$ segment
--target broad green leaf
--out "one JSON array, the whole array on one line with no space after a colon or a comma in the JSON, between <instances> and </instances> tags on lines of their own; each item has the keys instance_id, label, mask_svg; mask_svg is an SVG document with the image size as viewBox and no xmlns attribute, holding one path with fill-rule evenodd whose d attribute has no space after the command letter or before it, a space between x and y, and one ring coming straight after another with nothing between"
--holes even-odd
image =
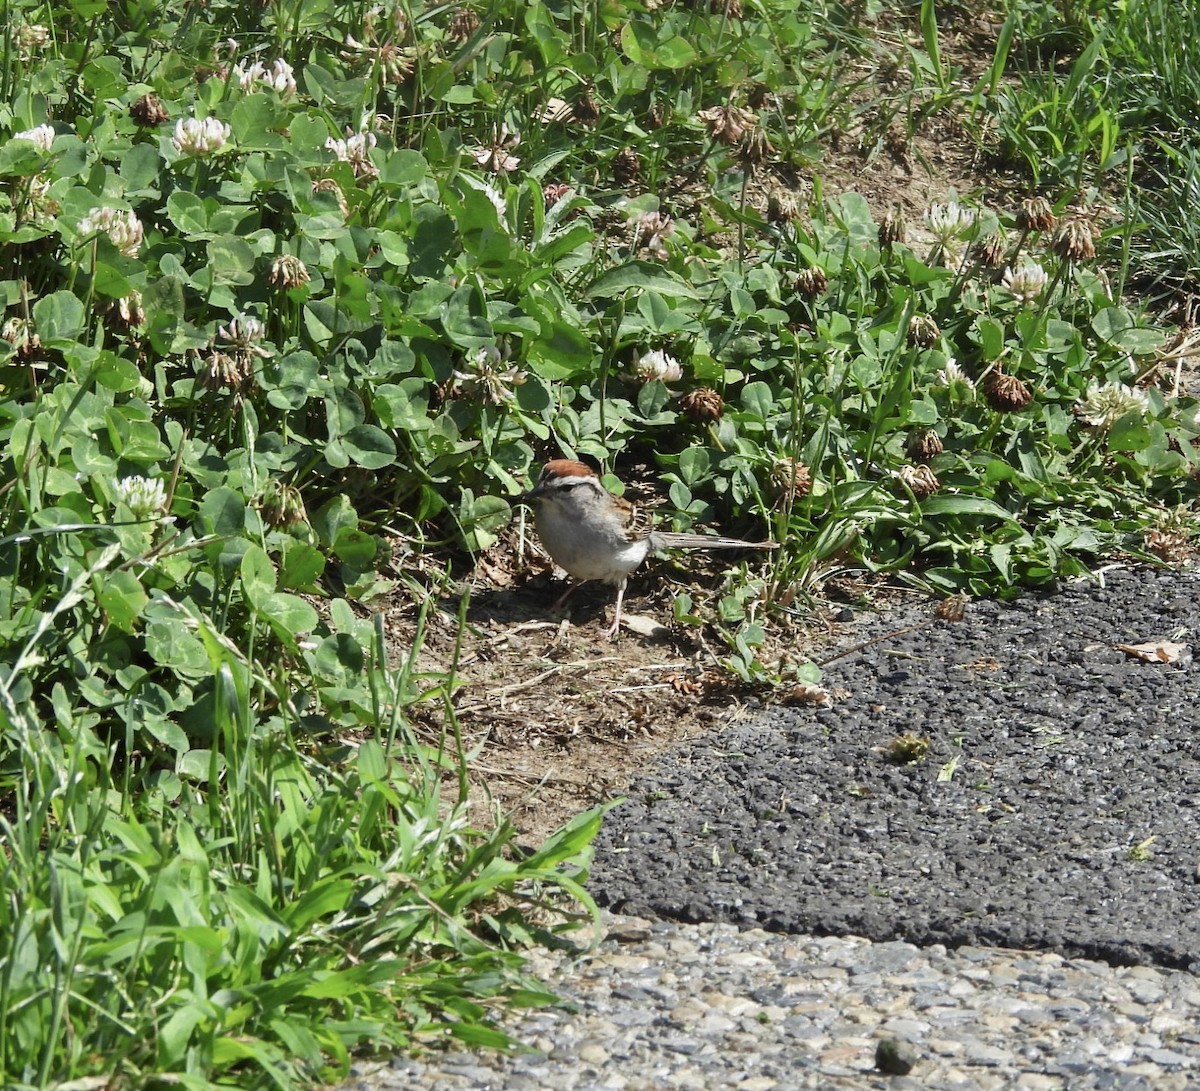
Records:
<instances>
[{"instance_id":1,"label":"broad green leaf","mask_svg":"<svg viewBox=\"0 0 1200 1091\"><path fill-rule=\"evenodd\" d=\"M258 546L252 544L242 556L239 565L243 590L249 602L257 608L262 609L265 602L275 593L276 577L274 566L264 550Z\"/></svg>"},{"instance_id":2,"label":"broad green leaf","mask_svg":"<svg viewBox=\"0 0 1200 1091\"><path fill-rule=\"evenodd\" d=\"M246 523L246 503L244 497L238 492L226 486L222 486L206 492L198 505L197 520L203 534L208 535L239 535L244 531Z\"/></svg>"},{"instance_id":3,"label":"broad green leaf","mask_svg":"<svg viewBox=\"0 0 1200 1091\"><path fill-rule=\"evenodd\" d=\"M187 237L196 238L209 238L208 213L204 202L201 198L187 190L177 190L168 197L166 207L167 214L172 223Z\"/></svg>"},{"instance_id":4,"label":"broad green leaf","mask_svg":"<svg viewBox=\"0 0 1200 1091\"><path fill-rule=\"evenodd\" d=\"M52 343L56 341L74 341L82 335L85 321L84 305L73 293L65 290L54 292L37 300L32 309L35 326L43 342Z\"/></svg>"},{"instance_id":5,"label":"broad green leaf","mask_svg":"<svg viewBox=\"0 0 1200 1091\"><path fill-rule=\"evenodd\" d=\"M926 516L974 516L999 519L1015 523L1014 516L995 502L979 496L939 493L921 502L921 513Z\"/></svg>"},{"instance_id":6,"label":"broad green leaf","mask_svg":"<svg viewBox=\"0 0 1200 1091\"><path fill-rule=\"evenodd\" d=\"M395 462L396 450L394 441L381 429L371 424L359 424L348 430L343 438L343 444L352 462L368 469L380 469Z\"/></svg>"}]
</instances>

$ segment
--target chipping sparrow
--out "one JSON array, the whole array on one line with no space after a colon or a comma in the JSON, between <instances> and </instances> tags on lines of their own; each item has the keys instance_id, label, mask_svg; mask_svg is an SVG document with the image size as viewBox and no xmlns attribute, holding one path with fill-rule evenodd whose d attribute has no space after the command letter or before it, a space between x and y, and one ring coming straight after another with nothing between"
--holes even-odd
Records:
<instances>
[{"instance_id":1,"label":"chipping sparrow","mask_svg":"<svg viewBox=\"0 0 1200 1091\"><path fill-rule=\"evenodd\" d=\"M535 525L541 541L556 564L581 583L588 580L602 580L617 586L615 618L605 635L615 637L620 627L623 597L628 576L652 551L667 548L775 549L776 542L750 542L733 538L658 531L640 525L636 510L630 503L607 492L594 471L581 462L560 458L545 464L535 487L523 496L535 506ZM578 584L574 585L558 600L560 605Z\"/></svg>"}]
</instances>

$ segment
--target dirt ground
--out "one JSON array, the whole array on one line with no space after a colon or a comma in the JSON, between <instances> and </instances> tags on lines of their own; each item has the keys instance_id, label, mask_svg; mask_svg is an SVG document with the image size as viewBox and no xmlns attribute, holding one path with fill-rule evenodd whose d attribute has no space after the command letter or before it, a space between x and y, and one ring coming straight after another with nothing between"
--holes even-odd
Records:
<instances>
[{"instance_id":1,"label":"dirt ground","mask_svg":"<svg viewBox=\"0 0 1200 1091\"><path fill-rule=\"evenodd\" d=\"M589 584L575 593L560 613L551 608L564 587L531 533L527 538L516 524L478 563L469 583L470 604L457 662L458 687L452 704L468 751L479 751L472 765L479 822L489 822L488 812L509 815L526 843L536 844L578 811L616 797L655 756L751 713L765 702L808 699L795 686L750 690L720 663L725 649L706 640L704 633L672 624L671 594L684 590L698 600L717 577L723 560L651 561L632 577L626 597L626 613L661 627L648 636L624 629L614 642L603 637L614 603L614 588ZM897 204L917 233L927 206L953 193L1004 208L1026 195L981 158L977 147L952 117L933 115L912 138L892 127L881 135L869 89L862 94L861 127L836 135L815 172L824 197L853 189L867 198L879 219ZM803 611L771 613L763 660L820 661L822 651L845 636L847 611L912 601L915 592L892 581L843 576L819 584ZM945 28L943 55L969 85L990 61L996 26L984 18L969 22ZM420 662L423 669L445 673L454 661L458 635L457 602L448 597L431 613ZM395 653L411 647L416 610L406 593L384 606ZM444 735L446 719L430 706L419 706L420 728L431 743ZM907 74L882 68L872 76L881 102ZM812 194L813 178L790 180L806 201ZM786 180L761 177L751 191L761 194ZM916 27L892 32L921 48ZM640 483L629 466L619 468L627 485Z\"/></svg>"}]
</instances>

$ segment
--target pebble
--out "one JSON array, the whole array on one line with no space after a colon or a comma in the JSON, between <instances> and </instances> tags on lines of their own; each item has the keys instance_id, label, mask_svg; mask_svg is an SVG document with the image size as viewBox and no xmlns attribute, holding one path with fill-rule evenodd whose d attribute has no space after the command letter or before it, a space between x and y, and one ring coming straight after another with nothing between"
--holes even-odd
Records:
<instances>
[{"instance_id":1,"label":"pebble","mask_svg":"<svg viewBox=\"0 0 1200 1091\"><path fill-rule=\"evenodd\" d=\"M1050 953L869 942L862 938L793 936L710 923L687 925L605 915L606 938L591 951L533 951L529 966L564 1003L561 1007L508 1013L499 1024L527 1049L523 1052L434 1052L356 1067L341 1091L432 1091L443 1088L501 1091L801 1091L805 1089L877 1089L1071 1091L1182 1091L1200 1086L1200 982L1194 974L1146 966L1120 967ZM881 1056L895 1076L877 1068Z\"/></svg>"}]
</instances>

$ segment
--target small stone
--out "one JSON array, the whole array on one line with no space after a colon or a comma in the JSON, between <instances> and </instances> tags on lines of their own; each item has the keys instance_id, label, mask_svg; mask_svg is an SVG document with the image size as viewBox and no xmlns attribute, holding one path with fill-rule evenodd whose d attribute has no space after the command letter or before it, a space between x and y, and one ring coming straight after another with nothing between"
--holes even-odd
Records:
<instances>
[{"instance_id":1,"label":"small stone","mask_svg":"<svg viewBox=\"0 0 1200 1091\"><path fill-rule=\"evenodd\" d=\"M874 1062L879 1071L892 1075L906 1075L911 1072L920 1056L910 1043L897 1038L881 1039L876 1048Z\"/></svg>"}]
</instances>

